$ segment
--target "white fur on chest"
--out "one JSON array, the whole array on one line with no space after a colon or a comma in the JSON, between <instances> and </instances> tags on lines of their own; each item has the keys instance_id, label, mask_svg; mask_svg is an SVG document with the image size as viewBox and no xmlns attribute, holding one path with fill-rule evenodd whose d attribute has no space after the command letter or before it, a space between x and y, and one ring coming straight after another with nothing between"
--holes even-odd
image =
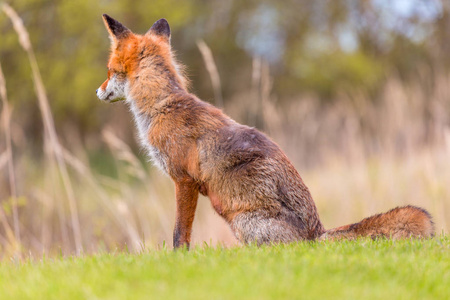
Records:
<instances>
[{"instance_id":1,"label":"white fur on chest","mask_svg":"<svg viewBox=\"0 0 450 300\"><path fill-rule=\"evenodd\" d=\"M146 151L152 162L162 171L167 174L167 157L158 149L149 142L149 131L151 127L151 117L147 114L144 113L139 110L134 101L127 101L130 105L130 109L133 114L138 134L139 141L141 145Z\"/></svg>"}]
</instances>

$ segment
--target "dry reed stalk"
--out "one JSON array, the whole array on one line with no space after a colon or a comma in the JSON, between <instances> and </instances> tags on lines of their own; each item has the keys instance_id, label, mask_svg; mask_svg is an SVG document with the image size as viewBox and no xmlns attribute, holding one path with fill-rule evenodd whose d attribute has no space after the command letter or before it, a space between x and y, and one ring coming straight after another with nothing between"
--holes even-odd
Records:
<instances>
[{"instance_id":1,"label":"dry reed stalk","mask_svg":"<svg viewBox=\"0 0 450 300\"><path fill-rule=\"evenodd\" d=\"M139 160L133 153L127 144L124 142L111 131L109 130L103 130L102 133L103 139L110 148L112 152L114 157L119 160L129 163L131 167L127 169L129 174L139 179L143 182L148 195L150 192L148 189L148 183L149 179L146 172L142 166ZM165 234L170 234L171 229L170 225L165 217L164 210L161 205L158 201L151 201L153 207L156 211L158 217L163 230ZM123 195L125 193L122 191Z\"/></svg>"},{"instance_id":2,"label":"dry reed stalk","mask_svg":"<svg viewBox=\"0 0 450 300\"><path fill-rule=\"evenodd\" d=\"M260 87L260 99L261 97L260 106L260 114L263 120L263 125L265 130L272 134L278 129L282 128L283 118L282 114L276 107L274 99L271 98L271 93L273 85L273 79L270 75L270 69L269 64L265 61L261 61Z\"/></svg>"},{"instance_id":3,"label":"dry reed stalk","mask_svg":"<svg viewBox=\"0 0 450 300\"><path fill-rule=\"evenodd\" d=\"M2 71L1 64L0 66L0 96L2 99L3 106L2 115L6 144L6 152L5 152L7 160L8 168L10 190L10 194L12 201L13 224L14 232L14 239L11 238L12 233L9 224L6 219L6 216L3 210L4 209L0 209L0 215L1 221L6 231L10 241L13 241L12 245L16 245L19 247L15 250L19 250L21 242L20 235L20 230L17 203L16 180L14 168L12 149L11 134L10 124L11 116L11 110L8 103L6 85L5 78Z\"/></svg>"},{"instance_id":4,"label":"dry reed stalk","mask_svg":"<svg viewBox=\"0 0 450 300\"><path fill-rule=\"evenodd\" d=\"M8 163L8 155L7 151L5 151L1 154L0 155L0 170L4 168Z\"/></svg>"},{"instance_id":5,"label":"dry reed stalk","mask_svg":"<svg viewBox=\"0 0 450 300\"><path fill-rule=\"evenodd\" d=\"M259 88L261 80L261 69L262 61L260 57L253 57L252 64L252 88L255 94L256 94L259 92Z\"/></svg>"},{"instance_id":6,"label":"dry reed stalk","mask_svg":"<svg viewBox=\"0 0 450 300\"><path fill-rule=\"evenodd\" d=\"M128 231L132 228L137 228L137 222L133 219L128 206L128 203L120 199L131 199L133 199L132 194L126 184L126 176L127 174L141 180L146 176L144 171L138 160L131 151L128 145L121 140L109 130L102 130L102 138L109 147L115 160L116 169L117 169L118 180L116 180L116 185L121 195L121 197L112 203L119 215L121 219L126 220L125 224ZM137 239L133 239L131 243L132 248L134 251L138 251L142 249L141 245L139 242L139 236ZM125 172L120 172L121 168L125 168ZM121 164L121 162L125 162L125 164Z\"/></svg>"},{"instance_id":7,"label":"dry reed stalk","mask_svg":"<svg viewBox=\"0 0 450 300\"><path fill-rule=\"evenodd\" d=\"M48 140L49 146L47 149L51 149L52 159L56 160L58 167L68 199L71 216L71 221L77 255L82 252L82 243L80 225L78 217L78 211L72 186L64 159L63 152L56 133L54 122L51 112L49 103L40 73L35 55L31 45L28 33L25 28L22 21L15 11L7 4L3 2L2 8L6 15L9 17L18 36L20 44L27 53L32 71L35 90L38 98L39 105L43 120L46 136Z\"/></svg>"},{"instance_id":8,"label":"dry reed stalk","mask_svg":"<svg viewBox=\"0 0 450 300\"><path fill-rule=\"evenodd\" d=\"M221 83L219 73L213 57L211 49L207 45L203 40L198 40L197 45L201 53L208 72L210 76L214 92L215 100L215 104L219 107L223 108L223 101Z\"/></svg>"},{"instance_id":9,"label":"dry reed stalk","mask_svg":"<svg viewBox=\"0 0 450 300\"><path fill-rule=\"evenodd\" d=\"M76 172L80 174L83 179L90 185L93 190L97 195L101 205L103 205L108 213L112 216L113 220L115 221L128 237L130 243L135 251L140 249L140 240L139 235L135 227L131 222L122 216L117 206L112 202L110 198L98 182L92 172L90 168L86 166L83 162L74 156L68 151L64 148L63 150L64 157L66 161ZM117 187L117 182L115 184Z\"/></svg>"},{"instance_id":10,"label":"dry reed stalk","mask_svg":"<svg viewBox=\"0 0 450 300\"><path fill-rule=\"evenodd\" d=\"M114 134L111 130L103 130L102 135L103 139L112 151L116 158L129 164L132 168L128 168L128 173L133 176L139 178L137 179L143 180L147 178L146 172L142 166L139 160L133 153L128 145Z\"/></svg>"},{"instance_id":11,"label":"dry reed stalk","mask_svg":"<svg viewBox=\"0 0 450 300\"><path fill-rule=\"evenodd\" d=\"M52 233L52 229L48 221L51 215L49 213L53 207L52 204L52 200L50 196L40 190L35 190L31 193L33 193L33 198L42 203L41 204L42 210L41 215L42 223L40 231L40 242L42 245L42 249L40 249L42 254L43 255L49 247L51 240Z\"/></svg>"},{"instance_id":12,"label":"dry reed stalk","mask_svg":"<svg viewBox=\"0 0 450 300\"><path fill-rule=\"evenodd\" d=\"M248 110L247 121L248 125L253 127L257 126L257 118L261 109L261 105L260 100L261 96L260 94L261 88L260 90L261 80L261 57L253 57L252 66L252 71L251 90L252 98L254 103L249 107L253 108Z\"/></svg>"}]
</instances>

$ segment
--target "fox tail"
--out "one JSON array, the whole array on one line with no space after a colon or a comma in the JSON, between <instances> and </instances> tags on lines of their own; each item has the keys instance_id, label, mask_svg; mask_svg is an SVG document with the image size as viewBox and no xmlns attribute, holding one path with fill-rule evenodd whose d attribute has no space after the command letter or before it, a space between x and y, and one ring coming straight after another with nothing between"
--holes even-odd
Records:
<instances>
[{"instance_id":1,"label":"fox tail","mask_svg":"<svg viewBox=\"0 0 450 300\"><path fill-rule=\"evenodd\" d=\"M378 214L364 219L358 223L343 226L328 230L319 237L319 240L335 240L346 239L350 240L366 236L374 239L382 237L397 239L414 237L428 238L434 236L434 224L430 215L425 209L409 205L402 207L397 207L385 213Z\"/></svg>"}]
</instances>

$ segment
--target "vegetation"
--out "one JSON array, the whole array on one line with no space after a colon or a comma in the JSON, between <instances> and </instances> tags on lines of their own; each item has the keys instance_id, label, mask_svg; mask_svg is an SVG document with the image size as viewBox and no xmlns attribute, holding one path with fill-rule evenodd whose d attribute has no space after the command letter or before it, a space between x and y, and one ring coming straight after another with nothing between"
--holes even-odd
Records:
<instances>
[{"instance_id":1,"label":"vegetation","mask_svg":"<svg viewBox=\"0 0 450 300\"><path fill-rule=\"evenodd\" d=\"M0 140L0 258L22 259L30 253L34 257L106 252L128 248L132 252L158 248L165 242L170 249L174 212L173 187L170 181L155 170L136 146L131 118L125 105L107 105L97 100L93 93L105 79L109 41L101 19L101 13L108 13L135 31L144 33L159 17L166 17L172 26L172 44L182 62L187 65L192 83L192 90L204 100L223 105L225 112L238 121L264 130L284 149L311 190L326 228L354 222L364 217L399 205L414 204L426 208L433 215L438 233L448 233L450 213L450 116L449 28L450 8L447 1L355 1L351 0L315 1L175 1L86 1L15 0L7 10L0 2L0 95L2 99L2 122ZM223 221L213 212L207 199L201 199L194 226L194 243L233 246L236 241Z\"/></svg>"},{"instance_id":2,"label":"vegetation","mask_svg":"<svg viewBox=\"0 0 450 300\"><path fill-rule=\"evenodd\" d=\"M363 240L348 242L304 243L258 247L254 246L225 249L221 247L201 247L188 252L163 249L156 251L144 251L139 254L117 253L100 253L89 257L44 259L37 261L3 263L0 267L0 293L3 299L84 299L88 298L115 299L174 299L178 298L191 299L358 299L448 299L450 295L450 241L446 236L429 240L381 241Z\"/></svg>"}]
</instances>

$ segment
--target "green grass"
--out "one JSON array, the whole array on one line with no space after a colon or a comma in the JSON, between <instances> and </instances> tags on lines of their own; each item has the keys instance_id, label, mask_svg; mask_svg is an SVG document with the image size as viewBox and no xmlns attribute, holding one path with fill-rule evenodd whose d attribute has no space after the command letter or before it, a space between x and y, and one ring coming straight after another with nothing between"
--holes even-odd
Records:
<instances>
[{"instance_id":1,"label":"green grass","mask_svg":"<svg viewBox=\"0 0 450 300\"><path fill-rule=\"evenodd\" d=\"M450 299L450 240L447 236L429 240L383 241L362 240L351 242L304 243L259 247L251 246L228 249L216 248L199 248L189 251L154 250L135 255L126 253L104 254L74 258L45 259L40 261L16 262L3 262L0 266L0 299L301 299Z\"/></svg>"}]
</instances>

